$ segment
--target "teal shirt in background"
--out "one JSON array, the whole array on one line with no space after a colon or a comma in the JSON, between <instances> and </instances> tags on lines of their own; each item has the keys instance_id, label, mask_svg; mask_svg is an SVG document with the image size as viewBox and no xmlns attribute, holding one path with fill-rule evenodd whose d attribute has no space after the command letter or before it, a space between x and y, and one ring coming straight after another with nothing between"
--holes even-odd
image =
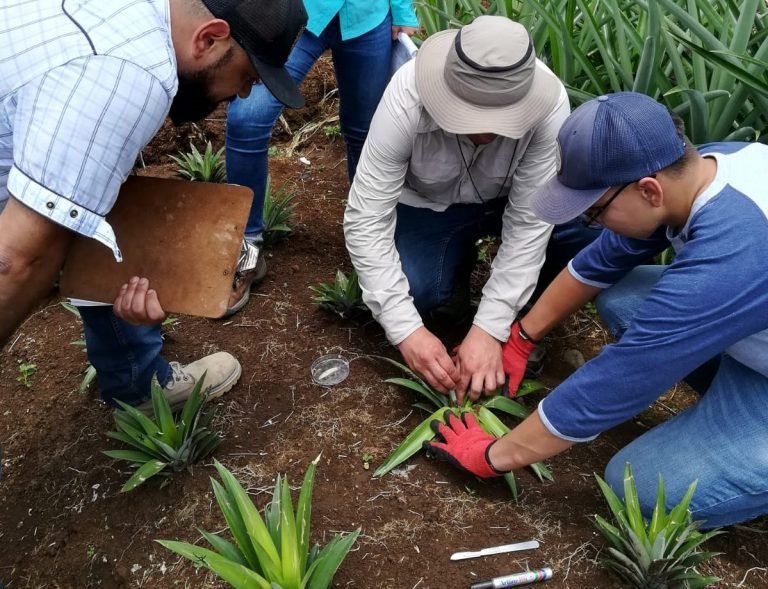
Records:
<instances>
[{"instance_id":1,"label":"teal shirt in background","mask_svg":"<svg viewBox=\"0 0 768 589\"><path fill-rule=\"evenodd\" d=\"M418 27L418 22L411 0L304 0L304 4L308 14L308 21L307 30L318 37L337 14L339 15L342 40L347 40L355 38L373 29L382 23L387 14L391 9L393 26L403 26Z\"/></svg>"}]
</instances>

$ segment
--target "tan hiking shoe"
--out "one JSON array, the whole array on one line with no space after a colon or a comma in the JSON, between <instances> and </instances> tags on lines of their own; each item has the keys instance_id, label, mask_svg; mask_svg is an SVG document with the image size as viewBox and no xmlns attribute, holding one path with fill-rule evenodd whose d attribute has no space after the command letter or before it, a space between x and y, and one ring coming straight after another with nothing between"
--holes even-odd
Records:
<instances>
[{"instance_id":1,"label":"tan hiking shoe","mask_svg":"<svg viewBox=\"0 0 768 589\"><path fill-rule=\"evenodd\" d=\"M223 317L228 317L236 313L244 307L249 300L250 292L251 288L259 284L265 278L267 271L267 266L263 254L258 246L244 242L244 250L241 254L241 259L238 265L238 269L235 273L235 278L233 284L233 289L230 295L227 309ZM244 266L249 269L243 269Z\"/></svg>"},{"instance_id":2,"label":"tan hiking shoe","mask_svg":"<svg viewBox=\"0 0 768 589\"><path fill-rule=\"evenodd\" d=\"M171 378L163 389L163 393L168 401L172 411L181 410L197 382L205 373L204 390L208 390L208 399L213 399L219 397L232 388L238 380L242 372L241 367L237 359L227 352L217 352L186 365L182 366L177 362L169 362L172 369ZM136 407L146 414L153 414L153 408L151 400Z\"/></svg>"}]
</instances>

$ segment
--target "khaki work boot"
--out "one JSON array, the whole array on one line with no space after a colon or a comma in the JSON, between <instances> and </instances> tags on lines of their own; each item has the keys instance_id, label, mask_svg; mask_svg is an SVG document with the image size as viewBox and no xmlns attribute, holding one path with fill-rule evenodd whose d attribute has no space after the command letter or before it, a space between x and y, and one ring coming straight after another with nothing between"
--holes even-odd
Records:
<instances>
[{"instance_id":1,"label":"khaki work boot","mask_svg":"<svg viewBox=\"0 0 768 589\"><path fill-rule=\"evenodd\" d=\"M226 312L223 316L225 318L235 314L247 304L249 300L251 288L259 284L267 274L267 265L263 253L257 245L244 241L243 248L236 272Z\"/></svg>"},{"instance_id":2,"label":"khaki work boot","mask_svg":"<svg viewBox=\"0 0 768 589\"><path fill-rule=\"evenodd\" d=\"M231 389L237 382L242 372L241 367L237 359L227 352L217 352L186 365L182 366L177 362L169 362L172 369L171 379L162 390L173 412L182 409L199 379L205 374L204 389L208 391L208 400L218 398ZM137 406L137 409L148 415L153 413L152 400Z\"/></svg>"}]
</instances>

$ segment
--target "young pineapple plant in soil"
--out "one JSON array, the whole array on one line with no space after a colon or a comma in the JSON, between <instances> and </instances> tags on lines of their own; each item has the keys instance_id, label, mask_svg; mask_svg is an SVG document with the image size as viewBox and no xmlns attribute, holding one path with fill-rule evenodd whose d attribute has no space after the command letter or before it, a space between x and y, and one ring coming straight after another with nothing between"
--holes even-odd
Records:
<instances>
[{"instance_id":1,"label":"young pineapple plant in soil","mask_svg":"<svg viewBox=\"0 0 768 589\"><path fill-rule=\"evenodd\" d=\"M178 175L187 180L194 181L218 183L222 183L226 181L226 171L224 153L223 147L214 153L210 140L206 145L204 152L200 153L194 145L190 144L191 151L187 153L180 153L179 156L170 156L173 161L179 166Z\"/></svg>"},{"instance_id":2,"label":"young pineapple plant in soil","mask_svg":"<svg viewBox=\"0 0 768 589\"><path fill-rule=\"evenodd\" d=\"M359 285L358 274L353 270L348 277L342 270L337 270L334 283L324 283L310 287L314 294L312 299L320 308L334 313L345 319L364 313L368 311L362 299L362 291Z\"/></svg>"},{"instance_id":3,"label":"young pineapple plant in soil","mask_svg":"<svg viewBox=\"0 0 768 589\"><path fill-rule=\"evenodd\" d=\"M149 417L134 407L118 401L121 408L113 412L117 431L108 432L107 436L128 445L131 449L108 450L103 453L114 459L126 461L136 470L120 490L127 493L157 474L165 478L161 486L166 485L173 474L189 469L195 463L209 455L221 442L220 436L209 428L214 413L204 409L208 394L203 389L204 376L195 386L179 415L175 417L159 383L153 378L151 394L154 417Z\"/></svg>"},{"instance_id":4,"label":"young pineapple plant in soil","mask_svg":"<svg viewBox=\"0 0 768 589\"><path fill-rule=\"evenodd\" d=\"M416 392L426 399L429 403L415 403L413 406L430 413L395 449L386 460L374 473L374 477L383 476L392 470L422 449L424 442L432 440L436 435L430 426L433 420L445 421L446 413L450 411L459 417L465 412L472 412L484 431L499 438L511 430L492 412L497 411L522 419L528 416L529 412L522 404L497 392L496 395L483 398L473 403L467 396L461 405L457 405L455 394L452 390L450 395L444 395L434 390L405 365L386 357L372 356L391 363L405 373L408 378L388 378L385 382L398 385ZM515 395L517 399L542 390L544 386L536 380L524 380ZM540 480L553 480L551 470L539 461L529 467ZM510 472L503 476L516 502L518 498L518 490L514 473Z\"/></svg>"},{"instance_id":5,"label":"young pineapple plant in soil","mask_svg":"<svg viewBox=\"0 0 768 589\"><path fill-rule=\"evenodd\" d=\"M608 543L607 555L601 559L601 564L616 573L634 587L642 589L692 589L709 586L721 580L717 577L698 573L695 567L719 553L699 551L702 543L723 532L714 529L703 534L697 530L701 522L693 521L689 506L696 487L696 480L691 484L680 503L667 514L663 481L659 476L656 501L650 522L643 518L630 464L626 463L624 474L624 499L623 503L602 478L596 475L597 481L612 513L616 526L596 514L594 524Z\"/></svg>"},{"instance_id":6,"label":"young pineapple plant in soil","mask_svg":"<svg viewBox=\"0 0 768 589\"><path fill-rule=\"evenodd\" d=\"M287 478L277 477L271 502L265 507L263 519L249 496L229 470L219 463L214 463L222 481L211 479L214 493L234 543L207 531L199 531L214 550L179 541L157 540L162 546L210 570L235 588L278 589L325 589L329 587L338 568L352 547L360 532L360 528L347 535L336 534L322 549L317 543L310 547L310 525L313 484L318 457L310 465L305 475L295 512Z\"/></svg>"},{"instance_id":7,"label":"young pineapple plant in soil","mask_svg":"<svg viewBox=\"0 0 768 589\"><path fill-rule=\"evenodd\" d=\"M296 205L292 202L297 194L289 191L282 185L273 192L271 184L271 177L268 175L266 186L262 217L264 226L262 237L266 245L273 245L284 239L293 231L289 223Z\"/></svg>"}]
</instances>

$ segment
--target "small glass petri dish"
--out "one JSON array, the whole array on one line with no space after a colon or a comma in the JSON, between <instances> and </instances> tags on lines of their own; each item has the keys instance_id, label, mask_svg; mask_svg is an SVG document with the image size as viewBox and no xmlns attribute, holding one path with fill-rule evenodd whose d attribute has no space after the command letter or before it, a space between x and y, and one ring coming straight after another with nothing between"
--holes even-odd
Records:
<instances>
[{"instance_id":1,"label":"small glass petri dish","mask_svg":"<svg viewBox=\"0 0 768 589\"><path fill-rule=\"evenodd\" d=\"M332 386L342 382L349 376L349 363L343 356L336 354L327 354L316 359L311 365L310 371L313 382L322 386Z\"/></svg>"}]
</instances>

